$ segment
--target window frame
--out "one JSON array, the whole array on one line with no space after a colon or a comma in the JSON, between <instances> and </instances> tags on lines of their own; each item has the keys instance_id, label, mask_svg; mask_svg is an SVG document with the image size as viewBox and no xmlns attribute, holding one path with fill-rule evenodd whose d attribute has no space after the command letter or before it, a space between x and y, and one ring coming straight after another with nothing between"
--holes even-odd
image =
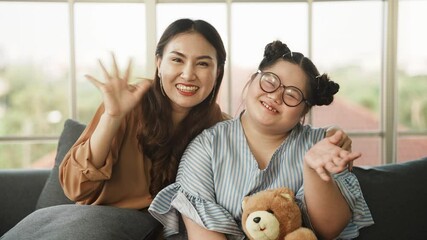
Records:
<instances>
[{"instance_id":1,"label":"window frame","mask_svg":"<svg viewBox=\"0 0 427 240\"><path fill-rule=\"evenodd\" d=\"M397 142L399 137L404 136L427 136L427 129L418 131L398 131L397 126L398 121L397 110L398 99L397 90L397 72L398 12L399 0L383 0L384 4L383 49L381 85L381 105L380 120L381 122L379 131L363 132L348 132L349 137L377 137L381 138L382 145L381 146L382 164L397 163ZM312 17L313 13L312 8L314 2L334 2L355 1L353 0L273 0L267 1L245 0L134 0L71 0L67 1L63 0L0 0L0 2L57 2L68 3L69 33L70 70L69 89L69 116L73 119L78 119L77 108L77 96L76 92L77 86L76 75L75 52L74 3L140 3L145 4L146 28L150 34L146 34L146 46L141 46L147 49L145 57L147 61L144 67L144 71L148 76L155 75L155 57L153 54L157 41L156 37L157 15L156 8L157 4L168 3L222 3L226 4L227 14L226 27L229 40L226 47L227 52L231 54L231 20L232 14L231 7L233 3L280 2L304 2L308 4L308 56L311 57L313 41L312 36ZM18 142L33 143L53 142L59 140L59 132L57 136L0 136L0 143L14 143ZM227 82L227 91L222 94L223 102L227 103L223 109L226 113L231 108L231 75L232 71L231 64L233 56L228 54L229 59L226 63L229 70L226 76L230 81Z\"/></svg>"}]
</instances>

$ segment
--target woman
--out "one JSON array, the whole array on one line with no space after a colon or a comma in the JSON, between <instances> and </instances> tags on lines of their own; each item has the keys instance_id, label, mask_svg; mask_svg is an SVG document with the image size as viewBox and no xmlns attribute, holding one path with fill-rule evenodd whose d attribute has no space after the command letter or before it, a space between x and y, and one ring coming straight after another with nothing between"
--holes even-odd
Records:
<instances>
[{"instance_id":1,"label":"woman","mask_svg":"<svg viewBox=\"0 0 427 240\"><path fill-rule=\"evenodd\" d=\"M246 108L237 119L222 122L203 132L191 142L182 158L175 183L162 190L155 198L149 209L150 213L164 225L166 236L177 234L179 230L175 223L181 215L185 224L189 239L241 239L244 235L240 225L241 217L241 202L245 196L267 189L284 186L289 187L295 192L307 226L311 227L321 239L352 238L358 236L358 229L373 223L371 215L363 196L356 178L348 169L352 162L359 157L361 153L352 153L336 146L343 138L343 133L339 131L329 137L324 138L326 130L322 128L317 129L300 123L313 105L329 105L333 100L333 95L338 92L339 86L330 80L326 74L320 75L314 64L300 53L290 51L288 47L279 41L274 41L266 46L264 56L257 71L247 85L245 100Z\"/></svg>"},{"instance_id":2,"label":"woman","mask_svg":"<svg viewBox=\"0 0 427 240\"><path fill-rule=\"evenodd\" d=\"M110 74L100 61L105 79L104 83L91 76L86 77L103 93L103 103L83 133L65 157L60 167L60 181L66 195L72 200L82 204L110 205L123 208L142 209L147 208L160 189L174 181L181 156L189 141L202 131L225 118L216 102L218 92L223 78L226 53L221 37L213 26L202 20L181 19L172 23L162 35L156 49L156 76L154 81L145 80L135 85L129 85L130 63L124 75L120 74L113 55L113 69Z\"/></svg>"}]
</instances>

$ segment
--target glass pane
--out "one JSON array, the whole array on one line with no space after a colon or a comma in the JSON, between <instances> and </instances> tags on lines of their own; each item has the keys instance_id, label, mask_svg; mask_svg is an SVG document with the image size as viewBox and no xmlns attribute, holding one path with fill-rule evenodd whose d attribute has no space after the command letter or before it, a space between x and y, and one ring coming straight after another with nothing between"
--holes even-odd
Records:
<instances>
[{"instance_id":1,"label":"glass pane","mask_svg":"<svg viewBox=\"0 0 427 240\"><path fill-rule=\"evenodd\" d=\"M68 100L69 50L67 3L23 3L0 2L0 30L1 34L0 41L0 136L11 135L27 136L42 135L56 135L62 130L64 120L68 117Z\"/></svg>"},{"instance_id":2,"label":"glass pane","mask_svg":"<svg viewBox=\"0 0 427 240\"><path fill-rule=\"evenodd\" d=\"M359 159L355 160L354 165L357 166L377 166L382 164L381 143L381 139L378 137L355 137L351 136L352 142L352 150L356 152L360 152L363 154L362 155Z\"/></svg>"},{"instance_id":3,"label":"glass pane","mask_svg":"<svg viewBox=\"0 0 427 240\"><path fill-rule=\"evenodd\" d=\"M427 136L406 136L404 137L399 137L398 142L398 149L397 156L398 162L404 162L418 159L422 157L427 157Z\"/></svg>"},{"instance_id":4,"label":"glass pane","mask_svg":"<svg viewBox=\"0 0 427 240\"><path fill-rule=\"evenodd\" d=\"M425 47L427 40L427 31L423 25L427 20L425 13L427 10L427 2L421 1L408 0L399 2L398 60L398 91L399 95L398 104L398 113L399 123L398 128L400 132L411 130L416 131L420 130L422 131L427 129L427 51L422 51ZM407 137L398 137L398 146L397 161L401 162L413 160L427 156L427 136L411 136Z\"/></svg>"},{"instance_id":5,"label":"glass pane","mask_svg":"<svg viewBox=\"0 0 427 240\"><path fill-rule=\"evenodd\" d=\"M53 167L56 154L56 149L57 145L50 143L43 143L39 144L22 142L23 143L9 144L5 144L7 143L0 144L0 169L30 168L51 168Z\"/></svg>"},{"instance_id":6,"label":"glass pane","mask_svg":"<svg viewBox=\"0 0 427 240\"><path fill-rule=\"evenodd\" d=\"M101 70L98 63L98 59L102 60L108 71L111 70L111 52L115 54L119 67L123 72L126 68L130 57L133 62L132 78L142 76L147 77L143 73L145 62L146 51L145 4L117 4L109 3L105 4L97 3L76 3L75 10L76 66L78 118L81 122L87 123L93 116L97 108L102 101L102 96L98 89L89 82L83 75L89 74L102 81L104 80Z\"/></svg>"},{"instance_id":7,"label":"glass pane","mask_svg":"<svg viewBox=\"0 0 427 240\"><path fill-rule=\"evenodd\" d=\"M314 125L337 124L346 130L359 131L380 131L380 101L382 42L382 27L383 5L382 1L352 1L340 2L332 1L330 2L317 2L313 4L313 60L321 73L328 73L332 80L340 84L340 90L332 104L327 107L313 108L313 121Z\"/></svg>"},{"instance_id":8,"label":"glass pane","mask_svg":"<svg viewBox=\"0 0 427 240\"><path fill-rule=\"evenodd\" d=\"M399 100L398 105L399 127L399 131L412 130L427 130L427 50L426 46L427 40L427 28L424 26L427 21L427 1L422 1L407 0L399 2L398 55L398 84Z\"/></svg>"},{"instance_id":9,"label":"glass pane","mask_svg":"<svg viewBox=\"0 0 427 240\"><path fill-rule=\"evenodd\" d=\"M265 45L275 40L280 40L286 44L291 50L300 52L306 55L308 48L308 40L307 36L308 30L308 12L306 3L233 3L232 8L231 31L231 55L230 59L232 66L232 91L231 95L232 106L230 114L236 117L241 109L239 108L242 102L242 89L249 79L251 74L255 72L262 59Z\"/></svg>"},{"instance_id":10,"label":"glass pane","mask_svg":"<svg viewBox=\"0 0 427 240\"><path fill-rule=\"evenodd\" d=\"M166 27L174 21L181 18L200 19L207 21L215 27L220 34L226 48L227 49L228 36L227 35L227 24L226 5L223 3L175 3L173 4L169 3L161 4L157 4L157 39L159 39ZM227 94L228 90L228 75L227 62L226 67L225 72L218 97L218 101L223 111L228 112L228 98ZM227 55L227 61L229 60L229 55Z\"/></svg>"}]
</instances>

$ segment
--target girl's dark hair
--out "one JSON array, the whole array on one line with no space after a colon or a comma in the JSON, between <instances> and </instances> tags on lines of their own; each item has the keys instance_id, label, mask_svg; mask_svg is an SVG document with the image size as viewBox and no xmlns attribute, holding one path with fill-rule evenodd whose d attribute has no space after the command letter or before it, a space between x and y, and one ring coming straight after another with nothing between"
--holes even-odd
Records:
<instances>
[{"instance_id":1,"label":"girl's dark hair","mask_svg":"<svg viewBox=\"0 0 427 240\"><path fill-rule=\"evenodd\" d=\"M150 192L153 197L164 187L175 181L176 174L180 159L188 143L203 130L222 120L222 114L216 103L217 96L222 82L226 57L226 53L224 45L220 36L216 29L210 24L202 20L179 19L169 25L161 37L157 45L156 52L156 56L161 58L165 47L173 38L180 34L194 32L201 34L216 50L217 57L218 73L214 87L212 91L205 100L192 108L187 116L180 122L178 126L173 126L172 117L172 108L168 97L162 95L158 70L156 70L155 77L152 87L144 94L141 104L142 112L138 129L138 139L141 151L152 161L151 174Z\"/></svg>"},{"instance_id":2,"label":"girl's dark hair","mask_svg":"<svg viewBox=\"0 0 427 240\"><path fill-rule=\"evenodd\" d=\"M276 40L266 45L263 58L259 65L258 69L262 70L273 65L280 59L299 65L304 72L307 78L308 88L308 96L305 96L309 103L309 108L315 105L319 106L324 105L328 105L333 102L334 96L339 90L339 85L331 80L327 74L319 74L318 70L311 60L298 52L292 52L287 46L287 45L278 40Z\"/></svg>"}]
</instances>

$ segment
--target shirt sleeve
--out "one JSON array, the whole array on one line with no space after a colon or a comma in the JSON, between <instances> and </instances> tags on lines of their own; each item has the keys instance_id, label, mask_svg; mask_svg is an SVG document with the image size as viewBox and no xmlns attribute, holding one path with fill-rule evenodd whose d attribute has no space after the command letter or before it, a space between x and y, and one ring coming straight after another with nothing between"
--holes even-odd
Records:
<instances>
[{"instance_id":1,"label":"shirt sleeve","mask_svg":"<svg viewBox=\"0 0 427 240\"><path fill-rule=\"evenodd\" d=\"M191 142L183 156L179 168L176 183L170 185L158 193L149 208L150 213L164 225L166 237L174 234L178 234L179 230L178 222L180 213L206 229L226 234L228 238L237 239L243 237L242 232L238 225L230 213L223 207L217 203L215 197L214 176L211 159L212 138L202 133Z\"/></svg>"},{"instance_id":2,"label":"shirt sleeve","mask_svg":"<svg viewBox=\"0 0 427 240\"><path fill-rule=\"evenodd\" d=\"M352 212L352 216L349 223L346 227L341 233L337 239L352 239L356 238L359 234L359 229L374 224L374 222L371 213L365 200L359 183L356 176L352 173L347 170L333 176L343 196L347 202ZM302 212L304 223L307 227L312 227L304 199L304 190L302 186L296 195L297 201L299 205Z\"/></svg>"},{"instance_id":3,"label":"shirt sleeve","mask_svg":"<svg viewBox=\"0 0 427 240\"><path fill-rule=\"evenodd\" d=\"M102 186L104 181L111 178L112 168L117 159L118 151L118 147L124 136L124 129L126 128L125 121L119 129L112 143L104 165L99 168L95 167L92 162L92 158L90 150L90 138L94 131L104 111L104 106L101 105L94 116L81 135L71 148L64 158L60 165L59 178L62 187L67 197L74 201L84 204L91 204L93 200L97 198L98 191Z\"/></svg>"}]
</instances>

